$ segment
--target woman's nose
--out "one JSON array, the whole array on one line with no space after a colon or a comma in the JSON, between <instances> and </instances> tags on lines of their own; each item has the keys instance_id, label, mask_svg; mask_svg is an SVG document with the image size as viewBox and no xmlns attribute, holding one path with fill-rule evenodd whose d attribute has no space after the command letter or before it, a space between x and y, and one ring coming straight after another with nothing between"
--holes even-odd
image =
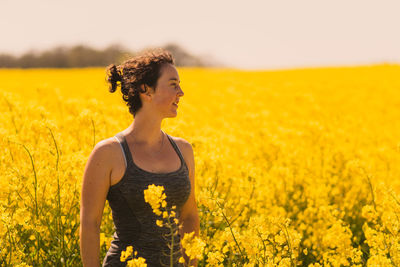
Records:
<instances>
[{"instance_id":1,"label":"woman's nose","mask_svg":"<svg viewBox=\"0 0 400 267\"><path fill-rule=\"evenodd\" d=\"M184 93L182 89L181 88L180 86L179 89L180 89L178 93L179 93L180 96L184 96Z\"/></svg>"}]
</instances>

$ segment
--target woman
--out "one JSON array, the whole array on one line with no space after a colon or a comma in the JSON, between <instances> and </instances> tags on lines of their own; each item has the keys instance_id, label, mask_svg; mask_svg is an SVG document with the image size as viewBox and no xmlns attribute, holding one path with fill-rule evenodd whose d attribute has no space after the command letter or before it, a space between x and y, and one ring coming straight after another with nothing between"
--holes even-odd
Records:
<instances>
[{"instance_id":1,"label":"woman","mask_svg":"<svg viewBox=\"0 0 400 267\"><path fill-rule=\"evenodd\" d=\"M119 84L124 98L134 119L128 127L114 136L97 143L90 155L85 168L82 187L81 203L80 245L83 267L99 266L99 234L105 199L109 201L112 212L115 230L111 244L102 266L126 266L127 262L120 262L121 251L130 245L138 252L137 257L144 257L148 266L169 266L170 250L164 236L164 229L156 225L156 216L148 203L144 200L144 190L151 184L164 186L168 207L176 206L176 216L181 226L175 242L174 251L179 251L174 258L174 266L183 266L177 261L183 255L186 267L189 259L181 248L180 241L185 233L196 231L195 235L199 236L199 220L195 196L195 171L193 150L191 144L184 139L170 136L160 129L163 118L177 117L178 102L184 94L179 84L180 80L171 53L162 49L155 49L130 59L119 66L111 65L107 67L110 92L115 92ZM195 260L189 263L198 266Z\"/></svg>"}]
</instances>

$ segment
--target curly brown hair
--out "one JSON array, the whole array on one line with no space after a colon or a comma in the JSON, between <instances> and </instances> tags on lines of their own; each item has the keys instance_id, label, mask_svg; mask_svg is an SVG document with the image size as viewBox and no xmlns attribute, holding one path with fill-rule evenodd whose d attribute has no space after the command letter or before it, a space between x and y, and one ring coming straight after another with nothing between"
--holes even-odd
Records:
<instances>
[{"instance_id":1,"label":"curly brown hair","mask_svg":"<svg viewBox=\"0 0 400 267\"><path fill-rule=\"evenodd\" d=\"M140 85L145 84L156 89L158 80L161 75L161 67L165 64L169 63L174 65L175 61L171 53L167 50L160 48L152 49L145 50L140 54L123 62L122 64L117 66L113 64L109 65L106 70L107 72L107 81L110 83L109 92L115 92L119 84L121 87L122 97L129 109L129 111L134 117L138 110L143 106L138 92L145 93L146 89L143 91Z\"/></svg>"}]
</instances>

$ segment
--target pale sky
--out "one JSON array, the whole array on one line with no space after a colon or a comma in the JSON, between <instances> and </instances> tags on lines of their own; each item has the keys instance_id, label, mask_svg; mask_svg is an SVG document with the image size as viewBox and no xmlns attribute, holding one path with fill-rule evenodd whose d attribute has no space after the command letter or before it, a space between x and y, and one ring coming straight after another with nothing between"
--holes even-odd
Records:
<instances>
[{"instance_id":1,"label":"pale sky","mask_svg":"<svg viewBox=\"0 0 400 267\"><path fill-rule=\"evenodd\" d=\"M96 0L36 0L0 0L0 53L9 53L19 55L31 49L41 51L60 45L86 44L101 49L109 45L118 43L133 51L139 50L148 46L161 46L170 42L176 43L195 55L212 57L221 62L234 67L246 69L264 69L372 64L386 62L400 64L400 0L291 0L260 1L210 0L193 1L189 0L132 1L114 0L110 1Z\"/></svg>"}]
</instances>

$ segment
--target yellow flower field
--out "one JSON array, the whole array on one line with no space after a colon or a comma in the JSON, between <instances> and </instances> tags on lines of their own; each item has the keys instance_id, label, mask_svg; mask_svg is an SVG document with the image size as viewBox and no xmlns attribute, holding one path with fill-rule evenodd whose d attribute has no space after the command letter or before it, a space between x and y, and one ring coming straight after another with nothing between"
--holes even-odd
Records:
<instances>
[{"instance_id":1,"label":"yellow flower field","mask_svg":"<svg viewBox=\"0 0 400 267\"><path fill-rule=\"evenodd\" d=\"M270 71L244 71L229 69L178 68L184 95L180 102L177 117L164 120L161 128L170 135L182 137L193 145L196 164L196 195L200 218L201 238L206 244L198 266L400 266L400 65L373 65L360 67L324 68ZM105 68L65 69L0 70L0 138L2 150L0 157L0 266L81 266L79 243L79 205L82 176L87 159L95 144L103 139L111 137L128 126L133 119L122 99L120 91L110 95L105 79ZM102 260L110 244L113 227L110 207L106 201L101 228L100 240Z\"/></svg>"}]
</instances>

